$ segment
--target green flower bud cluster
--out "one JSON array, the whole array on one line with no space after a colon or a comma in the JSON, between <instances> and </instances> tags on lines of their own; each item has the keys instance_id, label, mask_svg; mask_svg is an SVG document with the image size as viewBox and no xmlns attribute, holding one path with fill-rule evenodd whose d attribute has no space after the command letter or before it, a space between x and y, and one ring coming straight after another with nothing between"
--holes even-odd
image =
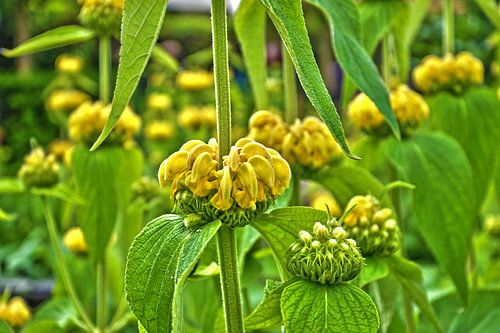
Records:
<instances>
[{"instance_id":1,"label":"green flower bud cluster","mask_svg":"<svg viewBox=\"0 0 500 333\"><path fill-rule=\"evenodd\" d=\"M98 34L102 36L113 35L118 35L120 28L124 2L123 0L81 0L82 7L79 16L79 18L82 24L94 30Z\"/></svg>"},{"instance_id":2,"label":"green flower bud cluster","mask_svg":"<svg viewBox=\"0 0 500 333\"><path fill-rule=\"evenodd\" d=\"M325 284L337 284L351 280L357 276L364 262L364 260L357 246L356 241L348 237L347 233L339 224L336 219L333 219L325 225L319 222L314 223L313 234L303 230L299 232L299 239L290 246L285 257L288 270L295 276L308 280L316 281Z\"/></svg>"},{"instance_id":3,"label":"green flower bud cluster","mask_svg":"<svg viewBox=\"0 0 500 333\"><path fill-rule=\"evenodd\" d=\"M160 195L161 195L161 190L158 183L155 179L145 176L133 183L132 188L132 198L135 199L142 198L146 202L147 202Z\"/></svg>"},{"instance_id":4,"label":"green flower bud cluster","mask_svg":"<svg viewBox=\"0 0 500 333\"><path fill-rule=\"evenodd\" d=\"M381 208L378 200L370 195L365 196L356 196L351 199L347 206L346 211L352 210L348 216L344 219L344 226L348 234L348 236L356 240L364 256L374 255L385 256L389 256L396 252L400 246L400 234L397 222L394 218L392 210L388 208Z\"/></svg>"},{"instance_id":5,"label":"green flower bud cluster","mask_svg":"<svg viewBox=\"0 0 500 333\"><path fill-rule=\"evenodd\" d=\"M500 215L491 215L486 218L486 219L484 223L484 228L487 233L492 236L500 239Z\"/></svg>"},{"instance_id":6,"label":"green flower bud cluster","mask_svg":"<svg viewBox=\"0 0 500 333\"><path fill-rule=\"evenodd\" d=\"M27 188L37 187L42 188L52 187L59 182L59 165L56 161L56 157L52 154L46 155L43 149L37 148L25 157L24 163L18 173L18 176Z\"/></svg>"}]
</instances>

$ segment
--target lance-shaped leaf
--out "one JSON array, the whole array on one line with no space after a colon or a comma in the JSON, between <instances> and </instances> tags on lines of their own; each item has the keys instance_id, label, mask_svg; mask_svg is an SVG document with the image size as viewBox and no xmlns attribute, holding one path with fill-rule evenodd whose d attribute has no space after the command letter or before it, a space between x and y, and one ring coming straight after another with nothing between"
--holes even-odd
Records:
<instances>
[{"instance_id":1,"label":"lance-shaped leaf","mask_svg":"<svg viewBox=\"0 0 500 333\"><path fill-rule=\"evenodd\" d=\"M53 29L41 34L26 41L13 49L9 49L1 48L0 53L6 57L17 57L31 54L64 46L84 42L96 37L94 31L77 25L71 25L69 26L64 26Z\"/></svg>"},{"instance_id":2,"label":"lance-shaped leaf","mask_svg":"<svg viewBox=\"0 0 500 333\"><path fill-rule=\"evenodd\" d=\"M164 333L182 330L182 292L184 283L193 269L204 249L220 227L220 221L215 221L196 230L186 228L183 222L183 217L168 214L151 221L135 239L131 246L127 262L125 281L125 287L128 301L133 313L148 332Z\"/></svg>"},{"instance_id":3,"label":"lance-shaped leaf","mask_svg":"<svg viewBox=\"0 0 500 333\"><path fill-rule=\"evenodd\" d=\"M124 11L121 32L121 39L120 60L111 111L109 117L101 134L94 144L91 150L97 149L110 133L129 102L136 88L154 47L159 34L166 10L167 0L126 0L124 6Z\"/></svg>"},{"instance_id":4,"label":"lance-shaped leaf","mask_svg":"<svg viewBox=\"0 0 500 333\"><path fill-rule=\"evenodd\" d=\"M298 280L284 288L281 299L281 309L284 320L286 332L325 332L348 333L376 333L380 324L377 308L369 296L362 290L350 284L325 285L305 280Z\"/></svg>"},{"instance_id":5,"label":"lance-shaped leaf","mask_svg":"<svg viewBox=\"0 0 500 333\"><path fill-rule=\"evenodd\" d=\"M261 0L274 24L292 60L300 82L309 100L329 129L346 154L351 158L358 159L351 152L346 140L344 131L341 121L331 97L327 89L323 80L314 56L306 27L302 9L302 1L298 0L282 0L278 1L266 0Z\"/></svg>"},{"instance_id":6,"label":"lance-shaped leaf","mask_svg":"<svg viewBox=\"0 0 500 333\"><path fill-rule=\"evenodd\" d=\"M413 205L417 221L417 225L429 247L434 254L438 262L450 275L463 301L467 303L468 293L468 286L466 274L466 263L468 257L473 227L475 200L471 169L464 152L456 141L445 135L433 133L434 134L423 134L402 142L389 142L389 156L401 175L417 187L413 192Z\"/></svg>"},{"instance_id":7,"label":"lance-shaped leaf","mask_svg":"<svg viewBox=\"0 0 500 333\"><path fill-rule=\"evenodd\" d=\"M384 116L394 133L398 138L400 135L399 125L390 105L388 92L383 81L380 77L377 69L370 57L361 44L360 19L359 9L356 3L352 0L337 1L323 0L308 0L308 2L318 7L327 19L329 26L332 43L338 62L341 67L359 88L373 101Z\"/></svg>"},{"instance_id":8,"label":"lance-shaped leaf","mask_svg":"<svg viewBox=\"0 0 500 333\"><path fill-rule=\"evenodd\" d=\"M263 109L268 107L268 100L266 87L265 85L267 76L266 61L266 47L265 43L266 29L266 16L265 9L259 2L259 0L243 0L238 7L234 20L234 26L237 37L241 45L244 60L254 96L257 109Z\"/></svg>"}]
</instances>

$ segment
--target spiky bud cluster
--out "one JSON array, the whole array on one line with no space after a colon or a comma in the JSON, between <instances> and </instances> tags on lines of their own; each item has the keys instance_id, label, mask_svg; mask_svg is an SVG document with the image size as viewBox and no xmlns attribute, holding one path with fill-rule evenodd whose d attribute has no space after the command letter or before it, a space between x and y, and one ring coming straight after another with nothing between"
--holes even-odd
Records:
<instances>
[{"instance_id":1,"label":"spiky bud cluster","mask_svg":"<svg viewBox=\"0 0 500 333\"><path fill-rule=\"evenodd\" d=\"M82 24L92 29L101 36L118 35L120 29L122 14L123 14L124 0L80 0L81 5L82 7L79 16L79 18Z\"/></svg>"},{"instance_id":2,"label":"spiky bud cluster","mask_svg":"<svg viewBox=\"0 0 500 333\"><path fill-rule=\"evenodd\" d=\"M146 106L148 110L157 111L161 112L162 111L166 111L170 109L172 105L172 100L171 96L165 93L150 93L147 98L146 101Z\"/></svg>"},{"instance_id":3,"label":"spiky bud cluster","mask_svg":"<svg viewBox=\"0 0 500 333\"><path fill-rule=\"evenodd\" d=\"M424 93L432 93L440 91L449 91L455 93L461 93L468 87L482 84L484 77L484 67L481 61L469 52L461 52L456 55L447 54L442 58L432 55L426 56L413 72L413 80L417 88Z\"/></svg>"},{"instance_id":4,"label":"spiky bud cluster","mask_svg":"<svg viewBox=\"0 0 500 333\"><path fill-rule=\"evenodd\" d=\"M80 227L72 227L64 234L63 239L63 245L71 251L77 254L86 254L88 250L88 247L83 233Z\"/></svg>"},{"instance_id":5,"label":"spiky bud cluster","mask_svg":"<svg viewBox=\"0 0 500 333\"><path fill-rule=\"evenodd\" d=\"M213 73L205 70L187 70L179 72L176 77L176 86L183 90L197 91L211 88L214 84L214 78Z\"/></svg>"},{"instance_id":6,"label":"spiky bud cluster","mask_svg":"<svg viewBox=\"0 0 500 333\"><path fill-rule=\"evenodd\" d=\"M147 202L154 198L159 196L161 193L160 187L155 179L145 176L133 183L132 188L132 199L142 198L146 202Z\"/></svg>"},{"instance_id":7,"label":"spiky bud cluster","mask_svg":"<svg viewBox=\"0 0 500 333\"><path fill-rule=\"evenodd\" d=\"M348 237L347 232L333 219L325 225L317 221L313 227L313 234L303 230L299 232L299 239L290 246L286 254L286 264L289 271L294 275L303 279L315 281L325 284L339 284L350 280L356 277L362 267L364 260L357 246L356 241Z\"/></svg>"},{"instance_id":8,"label":"spiky bud cluster","mask_svg":"<svg viewBox=\"0 0 500 333\"><path fill-rule=\"evenodd\" d=\"M177 117L177 122L180 127L187 129L198 129L202 127L209 128L215 128L216 122L216 109L212 106L189 106L182 109L179 113Z\"/></svg>"},{"instance_id":9,"label":"spiky bud cluster","mask_svg":"<svg viewBox=\"0 0 500 333\"><path fill-rule=\"evenodd\" d=\"M169 121L154 120L150 122L146 125L144 134L145 134L146 139L150 140L154 140L161 141L170 139L175 136L176 129L174 125Z\"/></svg>"},{"instance_id":10,"label":"spiky bud cluster","mask_svg":"<svg viewBox=\"0 0 500 333\"><path fill-rule=\"evenodd\" d=\"M84 103L70 115L68 123L69 127L69 135L72 141L80 143L92 144L97 138L103 129L107 119L111 110L111 105L107 106L101 101L92 103L88 102ZM122 114L111 133L106 140L107 143L118 144L122 144L128 141L132 140L133 136L139 132L141 125L141 119L128 106Z\"/></svg>"},{"instance_id":11,"label":"spiky bud cluster","mask_svg":"<svg viewBox=\"0 0 500 333\"><path fill-rule=\"evenodd\" d=\"M59 182L59 166L54 155L50 154L47 155L42 148L36 148L24 158L24 162L17 174L27 188L45 188L53 186Z\"/></svg>"},{"instance_id":12,"label":"spiky bud cluster","mask_svg":"<svg viewBox=\"0 0 500 333\"><path fill-rule=\"evenodd\" d=\"M302 120L296 119L295 123L291 125L285 124L280 116L274 114L268 111L262 110L251 116L249 123L249 132L248 137L252 138L279 151L286 160L292 164L296 164L313 169L317 169L327 164L336 158L339 158L343 156L340 146L336 142L326 126L322 121L315 117L309 116Z\"/></svg>"},{"instance_id":13,"label":"spiky bud cluster","mask_svg":"<svg viewBox=\"0 0 500 333\"><path fill-rule=\"evenodd\" d=\"M500 215L489 215L485 220L484 225L484 229L488 234L492 236L500 239Z\"/></svg>"},{"instance_id":14,"label":"spiky bud cluster","mask_svg":"<svg viewBox=\"0 0 500 333\"><path fill-rule=\"evenodd\" d=\"M14 327L18 327L22 326L31 319L32 315L29 307L23 298L19 297L14 297L7 302L0 299L0 321L4 320L10 325Z\"/></svg>"},{"instance_id":15,"label":"spiky bud cluster","mask_svg":"<svg viewBox=\"0 0 500 333\"><path fill-rule=\"evenodd\" d=\"M89 95L79 90L75 89L58 89L51 92L45 101L45 105L47 110L53 112L70 112L74 110L83 103L88 101L91 99Z\"/></svg>"},{"instance_id":16,"label":"spiky bud cluster","mask_svg":"<svg viewBox=\"0 0 500 333\"><path fill-rule=\"evenodd\" d=\"M374 255L383 256L389 256L396 252L400 246L400 234L398 226L391 209L387 208L381 208L378 200L370 195L365 196L356 196L351 199L347 205L346 210L347 211L354 207L350 213L344 220L344 226L348 234L348 236L356 240L364 256Z\"/></svg>"},{"instance_id":17,"label":"spiky bud cluster","mask_svg":"<svg viewBox=\"0 0 500 333\"><path fill-rule=\"evenodd\" d=\"M289 165L277 152L247 138L237 140L228 155L223 157L222 168L218 168L218 142L213 138L207 144L199 140L191 140L184 144L179 151L174 153L161 164L158 173L160 185L164 187L171 182L170 196L174 199L177 209L184 214L197 214L203 217L208 222L212 221L214 216L229 224L236 226L248 223L248 219L242 218L247 214L262 213L289 185L291 174ZM239 220L232 220L235 216L239 216Z\"/></svg>"},{"instance_id":18,"label":"spiky bud cluster","mask_svg":"<svg viewBox=\"0 0 500 333\"><path fill-rule=\"evenodd\" d=\"M56 70L61 73L70 74L76 74L80 73L84 65L84 60L80 56L68 54L61 54L56 58L55 65Z\"/></svg>"},{"instance_id":19,"label":"spiky bud cluster","mask_svg":"<svg viewBox=\"0 0 500 333\"><path fill-rule=\"evenodd\" d=\"M322 210L327 212L331 215L335 217L340 217L342 213L339 205L337 201L333 195L330 192L322 190L324 191L319 191L313 194L311 199L310 206L316 209Z\"/></svg>"},{"instance_id":20,"label":"spiky bud cluster","mask_svg":"<svg viewBox=\"0 0 500 333\"><path fill-rule=\"evenodd\" d=\"M390 99L391 107L401 128L403 134L409 134L428 118L429 114L429 108L423 97L405 85L401 84L390 92ZM348 116L351 122L358 128L366 133L381 136L385 136L390 134L390 129L381 112L369 97L363 93L359 93L348 105Z\"/></svg>"}]
</instances>

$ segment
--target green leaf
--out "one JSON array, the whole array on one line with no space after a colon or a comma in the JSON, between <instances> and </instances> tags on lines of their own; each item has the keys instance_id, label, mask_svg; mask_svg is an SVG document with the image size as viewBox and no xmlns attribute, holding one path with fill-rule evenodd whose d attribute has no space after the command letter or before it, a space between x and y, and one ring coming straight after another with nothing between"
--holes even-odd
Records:
<instances>
[{"instance_id":1,"label":"green leaf","mask_svg":"<svg viewBox=\"0 0 500 333\"><path fill-rule=\"evenodd\" d=\"M220 220L210 223L197 230L187 229L183 223L183 218L175 215L166 214L150 222L135 239L130 249L127 264L125 280L125 287L129 304L134 314L148 332L167 332L180 330L182 324L181 301L183 285L193 269L205 247L220 227Z\"/></svg>"},{"instance_id":2,"label":"green leaf","mask_svg":"<svg viewBox=\"0 0 500 333\"><path fill-rule=\"evenodd\" d=\"M261 215L251 222L251 226L255 228L265 239L273 251L281 275L285 277L290 275L286 269L284 259L287 249L293 242L297 240L299 231L303 230L307 230L311 231L314 223L318 221L326 223L328 219L328 213L308 207L289 207L285 208L276 209L269 213Z\"/></svg>"},{"instance_id":3,"label":"green leaf","mask_svg":"<svg viewBox=\"0 0 500 333\"><path fill-rule=\"evenodd\" d=\"M53 187L49 188L35 188L31 189L31 192L36 195L41 195L45 196L54 197L74 205L80 205L84 203L83 199L76 194L75 190L69 187L68 184L60 183Z\"/></svg>"},{"instance_id":4,"label":"green leaf","mask_svg":"<svg viewBox=\"0 0 500 333\"><path fill-rule=\"evenodd\" d=\"M208 278L216 276L220 274L220 270L219 266L216 262L212 262L208 265L202 265L198 266L194 272L189 276L189 279L193 281L197 281Z\"/></svg>"},{"instance_id":5,"label":"green leaf","mask_svg":"<svg viewBox=\"0 0 500 333\"><path fill-rule=\"evenodd\" d=\"M12 221L17 218L17 214L8 213L1 208L0 209L0 222L8 222Z\"/></svg>"},{"instance_id":6,"label":"green leaf","mask_svg":"<svg viewBox=\"0 0 500 333\"><path fill-rule=\"evenodd\" d=\"M421 269L417 264L399 256L394 255L385 259L390 267L391 271L407 293L419 307L424 315L428 318L438 332L442 332L436 315L433 308L429 303L423 283L423 275Z\"/></svg>"},{"instance_id":7,"label":"green leaf","mask_svg":"<svg viewBox=\"0 0 500 333\"><path fill-rule=\"evenodd\" d=\"M179 64L177 60L159 45L155 45L152 50L151 56L153 60L154 60L159 64L163 65L166 69L173 72L177 72L179 68Z\"/></svg>"},{"instance_id":8,"label":"green leaf","mask_svg":"<svg viewBox=\"0 0 500 333\"><path fill-rule=\"evenodd\" d=\"M265 0L261 0L273 22L294 64L298 77L305 92L308 98L337 141L348 156L355 159L360 159L351 153L350 149L346 141L343 127L335 106L323 80L314 56L306 27L302 9L302 0L283 0L279 1Z\"/></svg>"},{"instance_id":9,"label":"green leaf","mask_svg":"<svg viewBox=\"0 0 500 333\"><path fill-rule=\"evenodd\" d=\"M362 269L358 276L356 277L355 282L358 286L362 287L373 281L381 279L385 277L389 274L389 267L383 258L373 257L368 257L365 261L365 265Z\"/></svg>"},{"instance_id":10,"label":"green leaf","mask_svg":"<svg viewBox=\"0 0 500 333\"><path fill-rule=\"evenodd\" d=\"M480 7L484 15L488 17L491 23L495 26L497 30L500 30L500 13L498 12L498 8L495 0L475 0L476 4Z\"/></svg>"},{"instance_id":11,"label":"green leaf","mask_svg":"<svg viewBox=\"0 0 500 333\"><path fill-rule=\"evenodd\" d=\"M56 321L52 320L41 320L37 321L33 321L24 326L20 333L64 333L65 331L60 327L59 326Z\"/></svg>"},{"instance_id":12,"label":"green leaf","mask_svg":"<svg viewBox=\"0 0 500 333\"><path fill-rule=\"evenodd\" d=\"M34 317L34 320L51 320L56 322L59 327L65 328L72 322L74 318L78 318L78 315L74 307L72 302L67 298L54 298L45 303L40 307L37 310Z\"/></svg>"},{"instance_id":13,"label":"green leaf","mask_svg":"<svg viewBox=\"0 0 500 333\"><path fill-rule=\"evenodd\" d=\"M0 333L14 333L14 331L5 321L1 320L0 321Z\"/></svg>"},{"instance_id":14,"label":"green leaf","mask_svg":"<svg viewBox=\"0 0 500 333\"><path fill-rule=\"evenodd\" d=\"M281 296L285 286L290 283L284 283L272 280L266 280L266 284L263 299L259 305L255 309L245 320L245 328L248 329L253 330L283 325L283 321L281 313L281 308L280 304Z\"/></svg>"},{"instance_id":15,"label":"green leaf","mask_svg":"<svg viewBox=\"0 0 500 333\"><path fill-rule=\"evenodd\" d=\"M56 28L43 33L22 43L14 49L1 49L0 53L6 57L17 57L31 54L64 46L84 42L90 40L95 37L94 31L88 29L77 25L70 25Z\"/></svg>"},{"instance_id":16,"label":"green leaf","mask_svg":"<svg viewBox=\"0 0 500 333\"><path fill-rule=\"evenodd\" d=\"M471 88L462 96L455 96L448 93L441 93L427 99L431 110L431 120L434 127L452 136L459 142L466 154L471 165L476 196L476 205L481 206L495 172L493 166L499 154L497 145L500 140L500 127L495 124L500 124L500 103L495 91L488 88Z\"/></svg>"},{"instance_id":17,"label":"green leaf","mask_svg":"<svg viewBox=\"0 0 500 333\"><path fill-rule=\"evenodd\" d=\"M341 67L353 81L377 106L386 119L396 137L400 137L399 125L390 105L389 95L384 83L380 77L377 69L370 57L361 44L360 19L359 9L356 3L352 0L337 1L323 0L308 0L308 2L318 7L326 17L328 21L332 43L338 62Z\"/></svg>"},{"instance_id":18,"label":"green leaf","mask_svg":"<svg viewBox=\"0 0 500 333\"><path fill-rule=\"evenodd\" d=\"M317 332L360 333L377 332L380 324L377 310L371 298L362 290L352 285L347 284L331 285L326 285L304 280L298 280L284 288L281 300L281 308L285 326L286 332Z\"/></svg>"},{"instance_id":19,"label":"green leaf","mask_svg":"<svg viewBox=\"0 0 500 333\"><path fill-rule=\"evenodd\" d=\"M0 193L4 194L13 193L22 193L25 189L23 183L17 178L1 178L0 181Z\"/></svg>"},{"instance_id":20,"label":"green leaf","mask_svg":"<svg viewBox=\"0 0 500 333\"><path fill-rule=\"evenodd\" d=\"M441 266L447 270L455 284L464 302L468 299L468 286L465 269L469 251L473 227L474 208L475 200L473 191L472 172L464 152L454 140L442 134L428 134L418 135L411 139L401 142L389 142L389 154L393 163L403 177L417 187L413 192L413 204L418 226L424 238Z\"/></svg>"},{"instance_id":21,"label":"green leaf","mask_svg":"<svg viewBox=\"0 0 500 333\"><path fill-rule=\"evenodd\" d=\"M150 57L158 37L166 10L168 0L127 0L124 5L124 9L121 32L121 41L120 60L111 111L109 117L101 134L94 144L91 150L97 149L111 132L122 113L129 102L138 84L140 78Z\"/></svg>"},{"instance_id":22,"label":"green leaf","mask_svg":"<svg viewBox=\"0 0 500 333\"><path fill-rule=\"evenodd\" d=\"M240 270L244 269L245 260L248 253L261 236L255 229L251 228L237 228L236 231L237 240L238 248L238 259Z\"/></svg>"},{"instance_id":23,"label":"green leaf","mask_svg":"<svg viewBox=\"0 0 500 333\"><path fill-rule=\"evenodd\" d=\"M238 40L241 45L242 52L246 68L249 78L257 109L264 109L268 107L268 99L266 87L267 71L265 36L266 30L266 19L265 8L260 4L258 0L242 0L239 5L234 18L234 27Z\"/></svg>"}]
</instances>

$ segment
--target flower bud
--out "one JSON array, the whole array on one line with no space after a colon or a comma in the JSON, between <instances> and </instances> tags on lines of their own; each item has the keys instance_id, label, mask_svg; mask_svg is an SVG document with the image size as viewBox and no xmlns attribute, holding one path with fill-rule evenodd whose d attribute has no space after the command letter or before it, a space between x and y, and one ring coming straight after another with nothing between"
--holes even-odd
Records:
<instances>
[{"instance_id":1,"label":"flower bud","mask_svg":"<svg viewBox=\"0 0 500 333\"><path fill-rule=\"evenodd\" d=\"M345 230L341 227L335 227L332 232L332 236L339 241L340 241L344 240L347 236L347 234Z\"/></svg>"},{"instance_id":2,"label":"flower bud","mask_svg":"<svg viewBox=\"0 0 500 333\"><path fill-rule=\"evenodd\" d=\"M59 182L59 166L54 155L50 154L46 155L43 149L37 148L25 157L24 163L17 174L27 188L35 187L44 188L53 186Z\"/></svg>"},{"instance_id":3,"label":"flower bud","mask_svg":"<svg viewBox=\"0 0 500 333\"><path fill-rule=\"evenodd\" d=\"M302 242L306 243L310 243L312 240L312 236L306 231L303 230L299 232L299 237Z\"/></svg>"},{"instance_id":4,"label":"flower bud","mask_svg":"<svg viewBox=\"0 0 500 333\"><path fill-rule=\"evenodd\" d=\"M87 244L84 237L82 230L78 227L73 227L66 232L63 237L63 242L66 247L71 251L77 254L86 254L88 250Z\"/></svg>"},{"instance_id":5,"label":"flower bud","mask_svg":"<svg viewBox=\"0 0 500 333\"><path fill-rule=\"evenodd\" d=\"M0 320L5 320L9 324L14 327L18 327L23 326L26 322L30 320L32 316L30 309L26 303L25 300L20 297L14 297L7 303L2 303L0 300Z\"/></svg>"},{"instance_id":6,"label":"flower bud","mask_svg":"<svg viewBox=\"0 0 500 333\"><path fill-rule=\"evenodd\" d=\"M340 207L338 203L331 193L326 191L322 191L314 194L312 198L310 203L311 207L328 212L331 216L336 217L341 217L341 211Z\"/></svg>"},{"instance_id":7,"label":"flower bud","mask_svg":"<svg viewBox=\"0 0 500 333\"><path fill-rule=\"evenodd\" d=\"M117 36L120 30L122 13L123 13L124 0L80 0L82 7L79 16L80 21L83 25L92 29L100 36L108 36L110 35Z\"/></svg>"},{"instance_id":8,"label":"flower bud","mask_svg":"<svg viewBox=\"0 0 500 333\"><path fill-rule=\"evenodd\" d=\"M317 238L321 240L325 240L329 238L330 234L328 228L319 222L316 222L313 227L313 231Z\"/></svg>"}]
</instances>

